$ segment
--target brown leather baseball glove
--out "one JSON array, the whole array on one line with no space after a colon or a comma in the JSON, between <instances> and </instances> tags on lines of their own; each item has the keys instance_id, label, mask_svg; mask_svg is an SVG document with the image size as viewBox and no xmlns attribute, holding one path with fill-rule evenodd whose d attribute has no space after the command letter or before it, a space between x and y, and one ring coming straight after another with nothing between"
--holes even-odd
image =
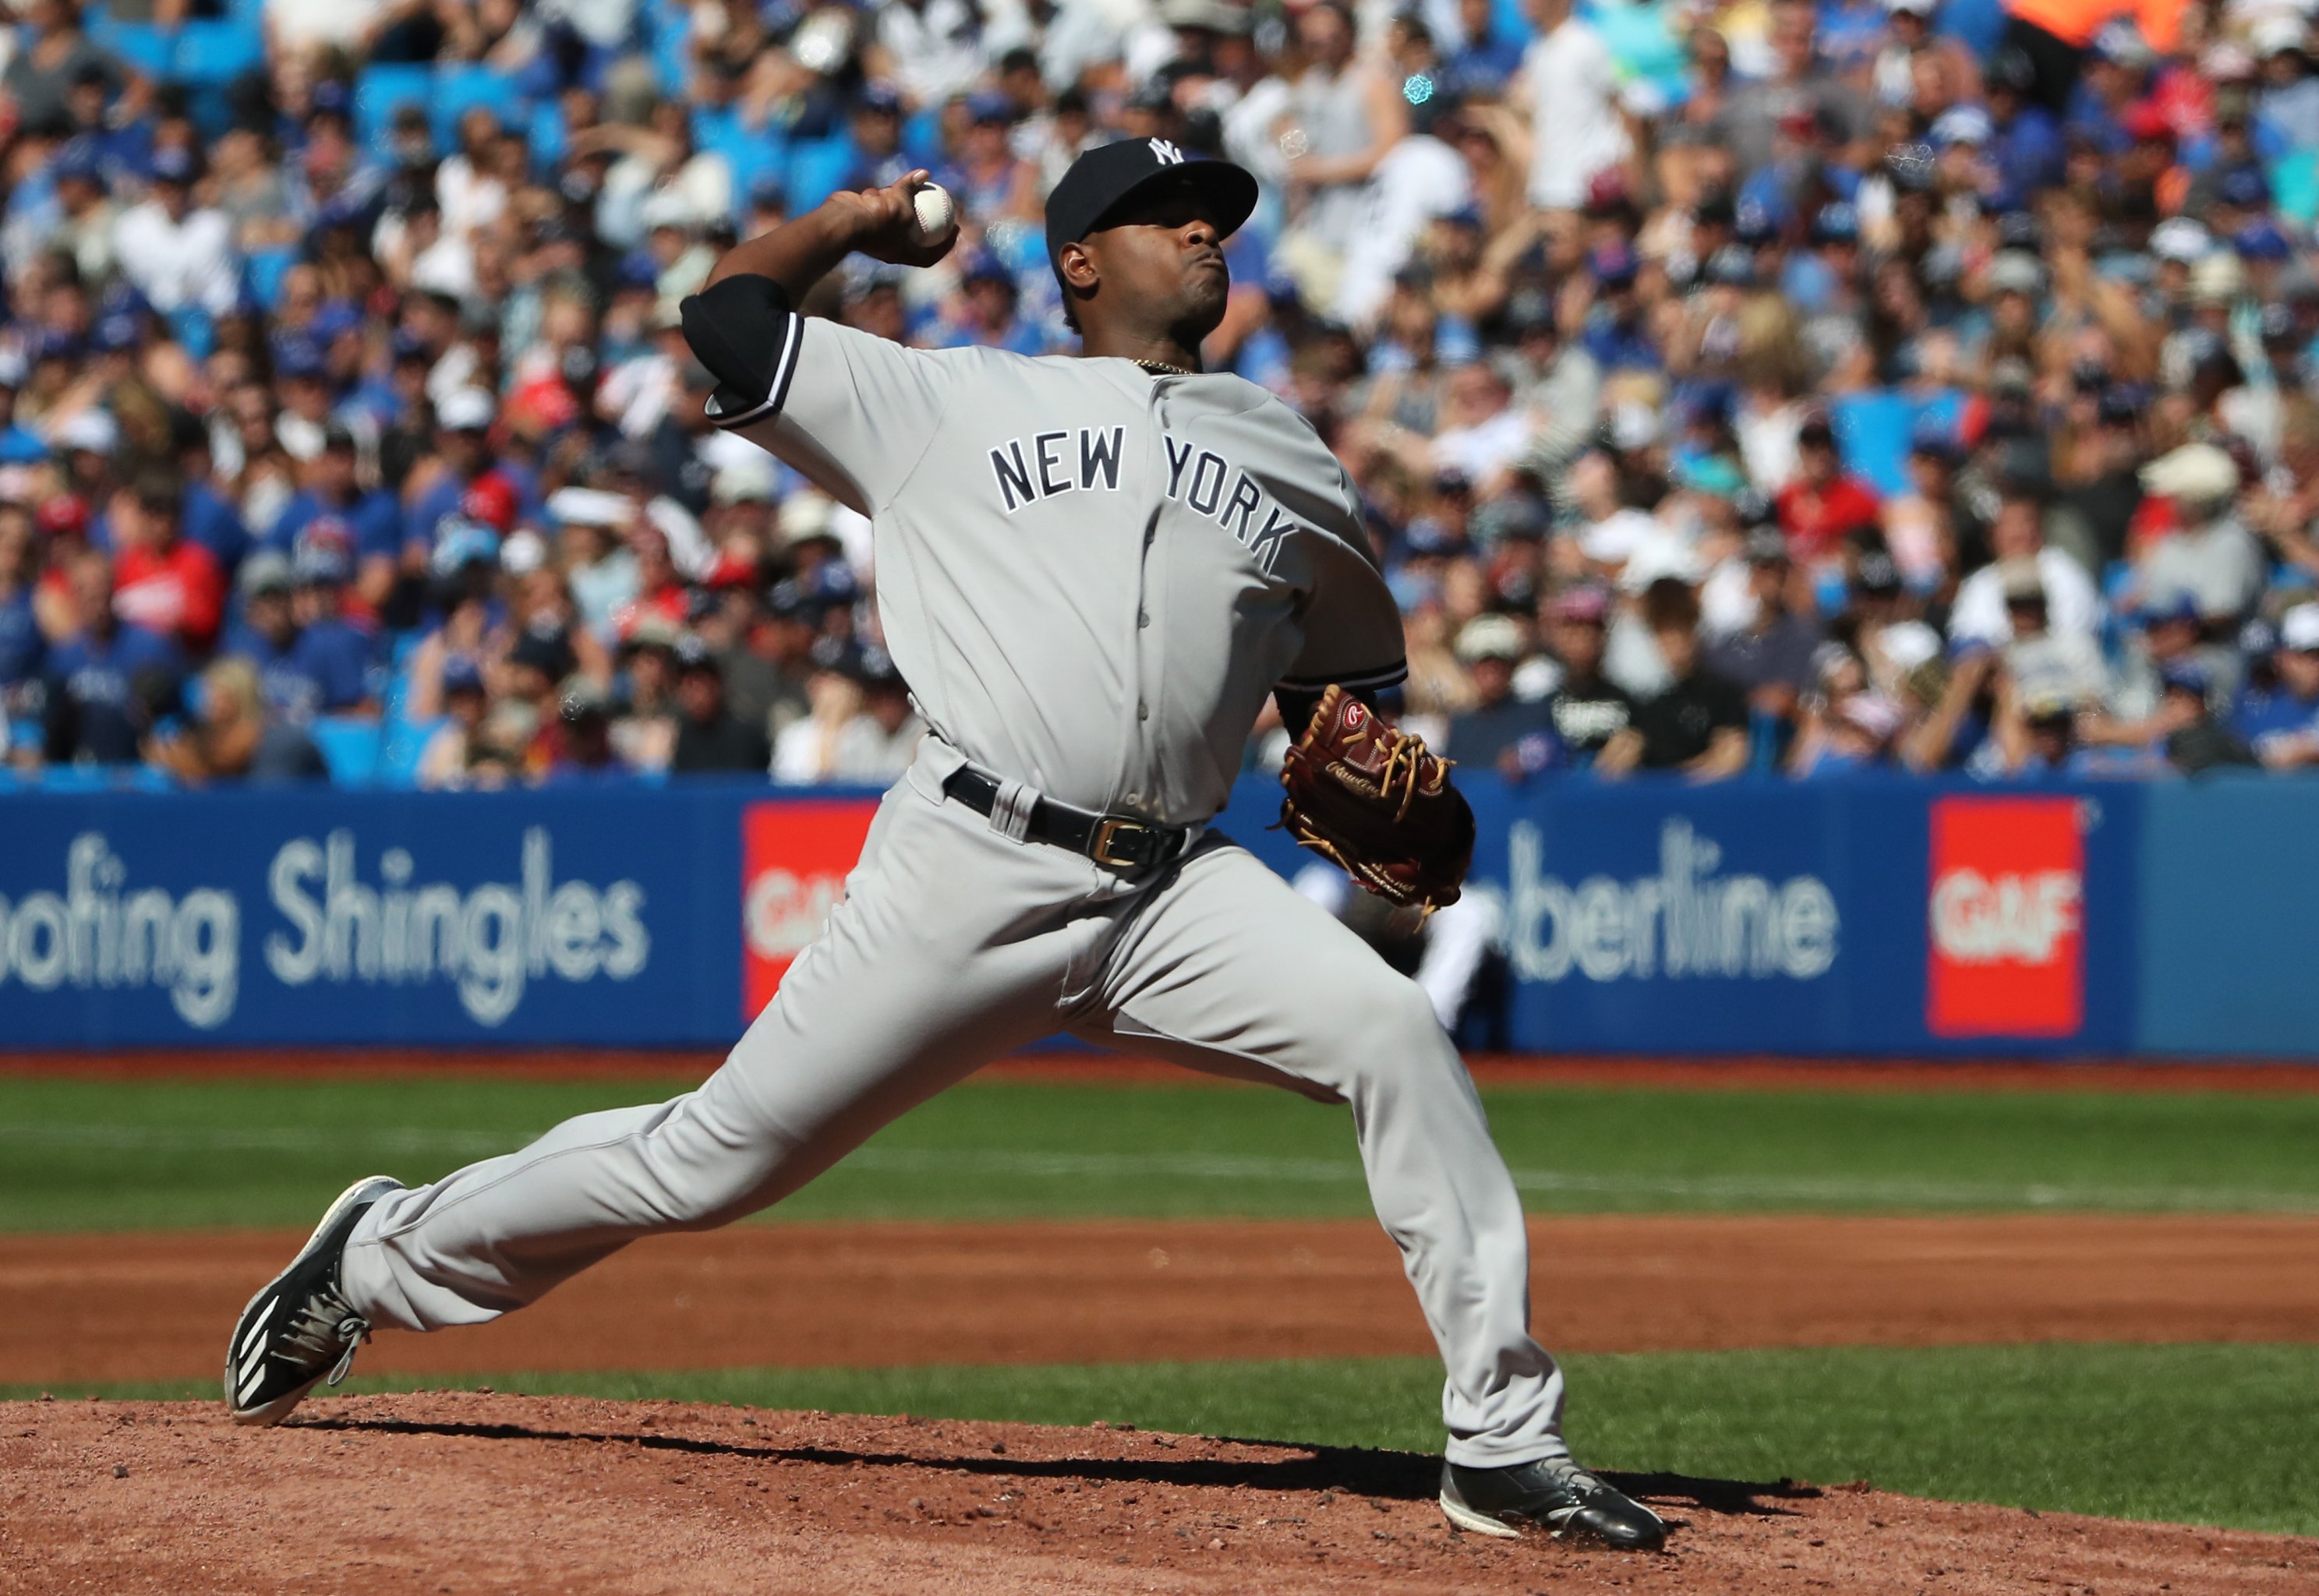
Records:
<instances>
[{"instance_id":1,"label":"brown leather baseball glove","mask_svg":"<svg viewBox=\"0 0 2319 1596\"><path fill-rule=\"evenodd\" d=\"M1337 685L1323 692L1307 729L1286 757L1281 778L1286 792L1280 822L1300 843L1331 859L1365 888L1399 906L1421 905L1427 911L1456 902L1471 861L1475 828L1470 807L1448 780L1451 762L1429 753L1421 738L1394 729Z\"/></svg>"}]
</instances>

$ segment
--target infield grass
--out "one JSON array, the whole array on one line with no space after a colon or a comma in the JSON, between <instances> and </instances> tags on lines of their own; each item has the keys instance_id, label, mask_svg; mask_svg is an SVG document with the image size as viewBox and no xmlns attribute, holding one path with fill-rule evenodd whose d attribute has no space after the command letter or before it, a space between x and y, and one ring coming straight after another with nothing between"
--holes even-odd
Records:
<instances>
[{"instance_id":1,"label":"infield grass","mask_svg":"<svg viewBox=\"0 0 2319 1596\"><path fill-rule=\"evenodd\" d=\"M1907 1349L1855 1348L1573 1357L1568 1361L1571 1440L1581 1458L1607 1468L1769 1482L1786 1476L1827 1484L1862 1479L1883 1489L1939 1499L2319 1535L2319 1348L2254 1346L2030 1346ZM1099 1419L1179 1432L1432 1452L1439 1446L1439 1366L1430 1359L1396 1359L1076 1366L524 1375L350 1380L348 1391L490 1386L501 1391L730 1402L747 1406L1082 1424ZM95 1388L111 1396L215 1398L212 1384ZM54 1387L59 1398L89 1393L91 1387Z\"/></svg>"},{"instance_id":2,"label":"infield grass","mask_svg":"<svg viewBox=\"0 0 2319 1596\"><path fill-rule=\"evenodd\" d=\"M2182 1210L2319 1213L2319 1096L1702 1092L1556 1086L1499 1087L1484 1093L1496 1136L1531 1212ZM429 1076L404 1080L113 1082L0 1078L0 1231L309 1224L324 1203L356 1175L384 1171L415 1182L517 1146L571 1114L668 1096L669 1083L556 1083ZM777 1211L781 1219L1356 1216L1368 1212L1347 1113L1285 1093L1187 1081L1184 1086L972 1082L917 1108Z\"/></svg>"}]
</instances>

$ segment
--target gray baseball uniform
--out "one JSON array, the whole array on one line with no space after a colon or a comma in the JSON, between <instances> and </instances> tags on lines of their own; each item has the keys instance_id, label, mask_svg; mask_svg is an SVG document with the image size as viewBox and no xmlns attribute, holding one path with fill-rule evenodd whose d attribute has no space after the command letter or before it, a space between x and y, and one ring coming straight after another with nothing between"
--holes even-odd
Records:
<instances>
[{"instance_id":1,"label":"gray baseball uniform","mask_svg":"<svg viewBox=\"0 0 2319 1596\"><path fill-rule=\"evenodd\" d=\"M1520 1208L1467 1074L1422 993L1242 849L1211 831L1163 870L1126 871L1026 836L1035 800L1197 829L1223 806L1263 697L1277 687L1381 686L1402 674L1402 632L1342 471L1305 422L1262 390L1231 375L1153 376L1126 359L1026 358L983 349L919 352L789 311L770 282L744 277L723 284L722 302L753 293L768 375L754 392L718 392L719 419L872 517L886 641L932 730L914 767L885 798L841 905L719 1070L671 1103L580 1116L528 1147L376 1204L344 1255L346 1297L376 1326L426 1330L492 1319L644 1234L717 1226L778 1202L890 1120L997 1056L1056 1031L1350 1105L1375 1209L1397 1246L1448 1369L1443 1405L1453 1462L1486 1466L1560 1456L1561 1375L1528 1333L1527 1246ZM988 816L945 795L945 781L968 764L999 783Z\"/></svg>"}]
</instances>

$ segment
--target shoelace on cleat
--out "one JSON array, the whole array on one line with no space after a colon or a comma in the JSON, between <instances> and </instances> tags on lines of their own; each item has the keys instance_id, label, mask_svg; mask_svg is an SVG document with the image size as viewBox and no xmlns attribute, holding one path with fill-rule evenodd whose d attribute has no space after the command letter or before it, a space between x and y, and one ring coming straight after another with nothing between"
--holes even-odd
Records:
<instances>
[{"instance_id":1,"label":"shoelace on cleat","mask_svg":"<svg viewBox=\"0 0 2319 1596\"><path fill-rule=\"evenodd\" d=\"M307 1356L301 1362L311 1368L337 1354L326 1384L333 1387L343 1380L360 1345L370 1337L371 1328L368 1322L329 1287L316 1287L285 1325L277 1351L294 1348Z\"/></svg>"}]
</instances>

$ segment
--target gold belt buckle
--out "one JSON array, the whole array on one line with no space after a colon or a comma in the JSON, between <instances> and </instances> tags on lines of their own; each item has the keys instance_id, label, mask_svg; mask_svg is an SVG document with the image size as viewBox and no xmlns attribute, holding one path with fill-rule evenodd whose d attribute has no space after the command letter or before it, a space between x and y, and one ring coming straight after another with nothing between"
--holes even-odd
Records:
<instances>
[{"instance_id":1,"label":"gold belt buckle","mask_svg":"<svg viewBox=\"0 0 2319 1596\"><path fill-rule=\"evenodd\" d=\"M1097 825L1089 856L1096 862L1114 868L1128 869L1140 868L1145 861L1139 859L1114 856L1110 851L1114 838L1123 832L1149 834L1154 828L1125 817L1105 816Z\"/></svg>"}]
</instances>

